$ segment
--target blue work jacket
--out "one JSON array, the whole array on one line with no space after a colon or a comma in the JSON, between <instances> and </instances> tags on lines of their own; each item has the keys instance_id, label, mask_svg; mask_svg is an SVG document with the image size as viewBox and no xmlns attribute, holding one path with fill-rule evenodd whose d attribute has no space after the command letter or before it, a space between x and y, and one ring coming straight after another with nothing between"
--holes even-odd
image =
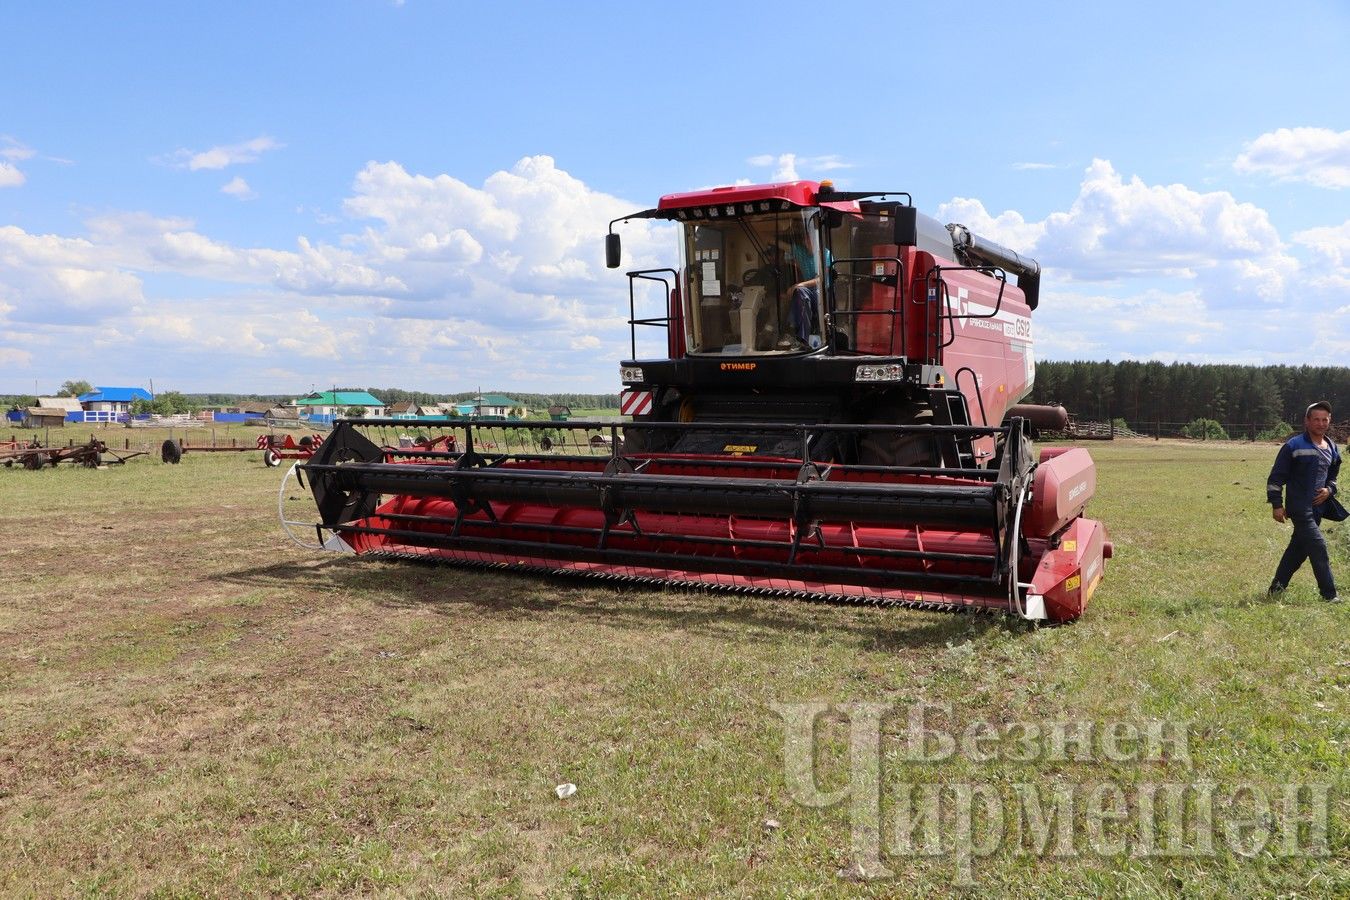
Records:
<instances>
[{"instance_id":1,"label":"blue work jacket","mask_svg":"<svg viewBox=\"0 0 1350 900\"><path fill-rule=\"evenodd\" d=\"M1331 450L1331 458L1324 486L1330 489L1331 497L1321 505L1315 507L1312 502L1317 488L1316 480L1321 458L1325 458L1325 451L1320 451L1305 432L1291 438L1281 447L1268 478L1267 498L1272 507L1284 507L1287 513L1295 513L1312 509L1321 517L1337 521L1347 518L1350 514L1336 499L1337 487L1335 482L1341 463L1341 456L1335 442L1329 437L1325 438Z\"/></svg>"}]
</instances>

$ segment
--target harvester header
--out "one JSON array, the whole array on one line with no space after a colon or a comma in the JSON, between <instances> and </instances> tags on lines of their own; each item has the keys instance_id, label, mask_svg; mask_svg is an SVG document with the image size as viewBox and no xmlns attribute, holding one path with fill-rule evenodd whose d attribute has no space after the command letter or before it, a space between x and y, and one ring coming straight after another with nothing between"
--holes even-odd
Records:
<instances>
[{"instance_id":1,"label":"harvester header","mask_svg":"<svg viewBox=\"0 0 1350 900\"><path fill-rule=\"evenodd\" d=\"M307 475L320 510L319 543L329 549L840 600L959 610L1001 611L1033 620L1070 621L1081 614L1112 551L1103 525L1083 516L1095 489L1095 468L1086 451L1072 448L1032 449L1037 429L1063 427L1063 409L1022 404L1035 375L1031 317L1039 298L1040 264L956 224L944 225L916 210L906 192L840 192L827 182L798 181L665 195L656 206L613 220L606 238L607 264L622 264L621 223L636 218L664 219L679 226L678 260L666 268L630 271L630 358L618 361L625 420L614 422L510 422L520 448L485 447L495 422L456 420L448 450L430 453L383 446L360 432L390 422L343 420L300 470ZM638 329L664 331L665 354L638 358ZM661 299L657 313L638 315L640 299L655 284ZM598 432L584 440L558 441L559 427Z\"/></svg>"}]
</instances>

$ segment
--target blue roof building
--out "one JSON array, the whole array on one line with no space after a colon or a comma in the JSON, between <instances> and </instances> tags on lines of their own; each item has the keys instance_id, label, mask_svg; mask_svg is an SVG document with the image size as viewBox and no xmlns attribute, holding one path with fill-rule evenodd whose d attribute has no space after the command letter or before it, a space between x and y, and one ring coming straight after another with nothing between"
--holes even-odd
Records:
<instances>
[{"instance_id":1,"label":"blue roof building","mask_svg":"<svg viewBox=\"0 0 1350 900\"><path fill-rule=\"evenodd\" d=\"M120 402L129 403L137 399L152 400L152 396L147 390L137 387L96 387L94 391L81 395L77 398L80 403L93 402Z\"/></svg>"},{"instance_id":2,"label":"blue roof building","mask_svg":"<svg viewBox=\"0 0 1350 900\"><path fill-rule=\"evenodd\" d=\"M77 398L84 411L81 417L84 422L117 421L131 411L132 403L137 400L152 401L151 393L140 387L114 387L100 386L91 392L81 395ZM79 421L72 414L68 419Z\"/></svg>"}]
</instances>

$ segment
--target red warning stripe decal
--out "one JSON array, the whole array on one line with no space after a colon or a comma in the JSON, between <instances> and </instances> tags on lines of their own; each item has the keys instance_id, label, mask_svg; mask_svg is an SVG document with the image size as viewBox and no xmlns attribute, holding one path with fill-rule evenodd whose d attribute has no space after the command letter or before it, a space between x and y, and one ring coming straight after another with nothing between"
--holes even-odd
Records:
<instances>
[{"instance_id":1,"label":"red warning stripe decal","mask_svg":"<svg viewBox=\"0 0 1350 900\"><path fill-rule=\"evenodd\" d=\"M638 416L650 413L652 406L652 391L624 391L621 395L621 402L620 411L622 415Z\"/></svg>"}]
</instances>

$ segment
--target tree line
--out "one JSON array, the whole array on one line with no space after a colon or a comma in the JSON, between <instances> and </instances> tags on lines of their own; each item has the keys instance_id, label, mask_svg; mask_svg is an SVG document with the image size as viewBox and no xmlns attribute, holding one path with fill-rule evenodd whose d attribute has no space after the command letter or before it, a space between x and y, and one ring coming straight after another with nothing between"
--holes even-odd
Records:
<instances>
[{"instance_id":1,"label":"tree line","mask_svg":"<svg viewBox=\"0 0 1350 900\"><path fill-rule=\"evenodd\" d=\"M1125 361L1093 361L1049 362L1037 363L1034 389L1027 402L1060 404L1079 418L1103 421L1121 419L1138 430L1152 423L1179 423L1202 419L1267 427L1283 424L1300 425L1307 405L1319 399L1331 402L1336 422L1350 418L1350 368L1334 366L1256 366Z\"/></svg>"}]
</instances>

